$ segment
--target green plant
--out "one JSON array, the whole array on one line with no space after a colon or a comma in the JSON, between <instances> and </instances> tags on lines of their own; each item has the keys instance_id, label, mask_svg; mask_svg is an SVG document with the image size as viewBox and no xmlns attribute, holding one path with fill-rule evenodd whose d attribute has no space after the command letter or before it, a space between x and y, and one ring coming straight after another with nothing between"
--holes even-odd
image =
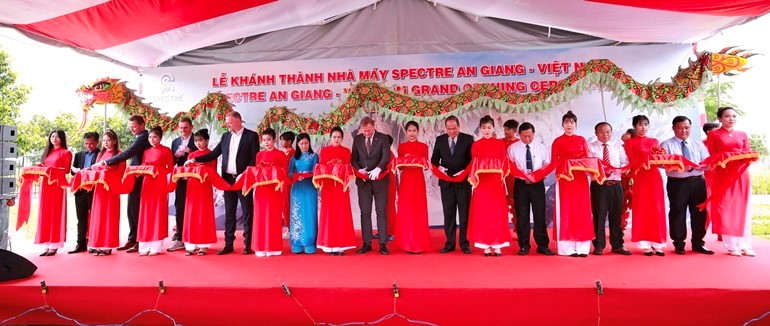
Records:
<instances>
[{"instance_id":1,"label":"green plant","mask_svg":"<svg viewBox=\"0 0 770 326\"><path fill-rule=\"evenodd\" d=\"M770 172L759 172L751 174L751 178L752 194L757 195L770 195Z\"/></svg>"}]
</instances>

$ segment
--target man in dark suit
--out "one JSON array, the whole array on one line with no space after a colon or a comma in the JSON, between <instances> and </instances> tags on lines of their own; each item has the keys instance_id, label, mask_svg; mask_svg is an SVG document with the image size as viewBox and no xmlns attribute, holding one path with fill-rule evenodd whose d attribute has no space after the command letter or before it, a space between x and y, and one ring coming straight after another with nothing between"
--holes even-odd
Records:
<instances>
[{"instance_id":1,"label":"man in dark suit","mask_svg":"<svg viewBox=\"0 0 770 326\"><path fill-rule=\"evenodd\" d=\"M186 161L185 164L201 163L216 160L221 154L222 158L221 171L222 177L230 184L235 183L237 177L246 171L248 166L254 166L259 148L259 138L257 133L244 127L240 113L232 111L225 116L225 122L229 131L223 134L218 145L208 154ZM236 221L236 211L238 202L240 201L244 218L244 228L243 232L244 244L243 255L254 254L251 248L252 221L253 217L253 191L244 196L240 190L224 191L225 211L225 246L217 254L222 255L234 252L233 243L235 239Z\"/></svg>"},{"instance_id":2,"label":"man in dark suit","mask_svg":"<svg viewBox=\"0 0 770 326\"><path fill-rule=\"evenodd\" d=\"M460 231L459 236L461 250L466 254L471 254L470 244L467 238L467 233L471 196L471 186L466 179L461 182L451 182L439 180L444 218L444 228L447 240L444 247L440 249L440 253L447 253L455 250L455 236L457 227L456 212L459 216ZM445 121L446 134L440 135L436 140L430 162L449 176L459 175L467 168L471 161L471 150L474 140L471 135L460 132L460 126L459 119L455 116L448 116Z\"/></svg>"},{"instance_id":3,"label":"man in dark suit","mask_svg":"<svg viewBox=\"0 0 770 326\"><path fill-rule=\"evenodd\" d=\"M87 191L82 189L74 192L77 221L77 244L74 250L67 252L71 254L87 251L87 240L86 236L88 227L90 211L93 197L93 191ZM98 145L99 143L99 134L95 132L86 132L83 137L85 150L77 152L74 157L71 171L72 175L84 168L90 168L96 161L99 151Z\"/></svg>"},{"instance_id":4,"label":"man in dark suit","mask_svg":"<svg viewBox=\"0 0 770 326\"><path fill-rule=\"evenodd\" d=\"M175 166L182 166L187 161L189 153L197 149L194 143L192 135L192 130L193 126L190 118L184 117L178 122L178 129L180 136L174 139L171 145L171 149L174 153ZM185 248L182 240L187 184L187 179L179 179L175 191L175 207L176 231L172 238L172 244L167 250L171 252Z\"/></svg>"},{"instance_id":5,"label":"man in dark suit","mask_svg":"<svg viewBox=\"0 0 770 326\"><path fill-rule=\"evenodd\" d=\"M377 180L381 173L384 173L390 160L390 148L387 135L375 131L373 118L368 117L361 118L360 127L361 133L354 137L351 161L352 166L360 172L368 176L370 180L356 179L356 183L358 190L358 196L361 213L361 225L363 241L363 246L357 251L360 255L372 250L371 244L373 237L372 223L371 219L372 211L372 198L374 202L377 216L377 228L381 232L387 231L387 211L389 176ZM379 239L380 245L380 253L384 255L390 254L387 248L387 237L382 235Z\"/></svg>"},{"instance_id":6,"label":"man in dark suit","mask_svg":"<svg viewBox=\"0 0 770 326\"><path fill-rule=\"evenodd\" d=\"M130 159L129 166L137 166L142 164L144 151L151 147L148 138L149 133L145 128L145 121L143 117L138 115L134 115L129 118L129 128L135 138L132 144L124 151L102 162L96 163L94 166L106 165L111 166ZM138 251L137 234L137 230L143 177L136 177L135 185L128 196L127 215L130 229L127 242L124 246L117 248L117 250L125 250L130 253Z\"/></svg>"}]
</instances>

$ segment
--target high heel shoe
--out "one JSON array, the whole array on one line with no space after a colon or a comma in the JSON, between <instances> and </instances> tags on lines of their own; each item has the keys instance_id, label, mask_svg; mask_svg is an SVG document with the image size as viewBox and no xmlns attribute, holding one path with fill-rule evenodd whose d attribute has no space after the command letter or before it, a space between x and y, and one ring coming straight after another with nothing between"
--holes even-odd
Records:
<instances>
[{"instance_id":1,"label":"high heel shoe","mask_svg":"<svg viewBox=\"0 0 770 326\"><path fill-rule=\"evenodd\" d=\"M52 256L56 255L58 249L51 249L53 250L48 250L47 254L45 255L48 256Z\"/></svg>"},{"instance_id":2,"label":"high heel shoe","mask_svg":"<svg viewBox=\"0 0 770 326\"><path fill-rule=\"evenodd\" d=\"M752 257L756 256L756 253L751 249L743 249L742 252L743 255L747 256Z\"/></svg>"},{"instance_id":3,"label":"high heel shoe","mask_svg":"<svg viewBox=\"0 0 770 326\"><path fill-rule=\"evenodd\" d=\"M47 256L48 254L48 250L47 250L43 252L38 256L44 257L42 256Z\"/></svg>"},{"instance_id":4,"label":"high heel shoe","mask_svg":"<svg viewBox=\"0 0 770 326\"><path fill-rule=\"evenodd\" d=\"M742 256L741 252L737 250L729 250L728 253L729 255L738 257Z\"/></svg>"},{"instance_id":5,"label":"high heel shoe","mask_svg":"<svg viewBox=\"0 0 770 326\"><path fill-rule=\"evenodd\" d=\"M655 253L653 253L657 256L665 256L665 253L663 251L659 250L655 250Z\"/></svg>"},{"instance_id":6,"label":"high heel shoe","mask_svg":"<svg viewBox=\"0 0 770 326\"><path fill-rule=\"evenodd\" d=\"M645 249L643 252L645 256L653 256L654 254L654 252L653 251L649 249Z\"/></svg>"}]
</instances>

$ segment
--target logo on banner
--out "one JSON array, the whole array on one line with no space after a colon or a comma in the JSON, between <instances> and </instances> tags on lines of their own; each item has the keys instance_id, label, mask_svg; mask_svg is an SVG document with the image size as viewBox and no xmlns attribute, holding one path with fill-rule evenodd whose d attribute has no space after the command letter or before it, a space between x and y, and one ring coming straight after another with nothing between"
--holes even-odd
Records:
<instances>
[{"instance_id":1,"label":"logo on banner","mask_svg":"<svg viewBox=\"0 0 770 326\"><path fill-rule=\"evenodd\" d=\"M165 74L160 77L160 87L161 91L160 94L150 99L153 102L182 102L184 94L177 94L175 84L175 78L173 74Z\"/></svg>"}]
</instances>

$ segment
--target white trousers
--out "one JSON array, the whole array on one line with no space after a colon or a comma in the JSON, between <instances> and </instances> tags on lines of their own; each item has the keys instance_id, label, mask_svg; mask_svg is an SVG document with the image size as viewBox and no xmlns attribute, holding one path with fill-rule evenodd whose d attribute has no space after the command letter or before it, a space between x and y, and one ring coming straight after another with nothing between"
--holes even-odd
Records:
<instances>
[{"instance_id":1,"label":"white trousers","mask_svg":"<svg viewBox=\"0 0 770 326\"><path fill-rule=\"evenodd\" d=\"M210 244L199 244L185 243L185 250L188 251L194 251L195 249L210 248Z\"/></svg>"},{"instance_id":2,"label":"white trousers","mask_svg":"<svg viewBox=\"0 0 770 326\"><path fill-rule=\"evenodd\" d=\"M638 244L638 248L645 250L645 249L649 249L662 250L665 246L666 248L666 243L659 243L648 241L639 241Z\"/></svg>"},{"instance_id":3,"label":"white trousers","mask_svg":"<svg viewBox=\"0 0 770 326\"><path fill-rule=\"evenodd\" d=\"M163 243L163 240L156 240L158 241L143 242L139 242L139 252L141 253L148 252L153 253L157 253L161 251Z\"/></svg>"},{"instance_id":4,"label":"white trousers","mask_svg":"<svg viewBox=\"0 0 770 326\"><path fill-rule=\"evenodd\" d=\"M591 241L570 241L558 240L557 243L558 255L567 256L574 254L588 254L590 250L591 245Z\"/></svg>"},{"instance_id":5,"label":"white trousers","mask_svg":"<svg viewBox=\"0 0 770 326\"><path fill-rule=\"evenodd\" d=\"M752 232L751 227L752 221L750 211L746 220L743 234L745 235L741 237L725 235L722 236L724 248L729 251L740 250L752 249L751 239L752 237Z\"/></svg>"}]
</instances>

